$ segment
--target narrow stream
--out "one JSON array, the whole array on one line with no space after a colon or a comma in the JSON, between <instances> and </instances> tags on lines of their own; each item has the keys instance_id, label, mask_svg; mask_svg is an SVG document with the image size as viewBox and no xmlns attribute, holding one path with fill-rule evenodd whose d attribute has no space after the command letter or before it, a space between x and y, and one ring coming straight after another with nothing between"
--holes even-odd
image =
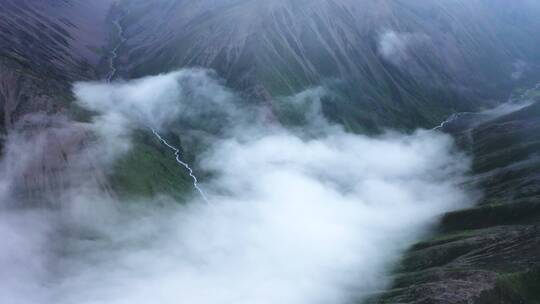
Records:
<instances>
[{"instance_id":1,"label":"narrow stream","mask_svg":"<svg viewBox=\"0 0 540 304\"><path fill-rule=\"evenodd\" d=\"M109 63L109 72L106 77L106 81L110 84L117 74L116 60L117 61L119 55L118 52L124 43L128 40L124 34L124 30L121 24L122 20L127 16L129 12L126 12L113 22L117 30L118 40L119 38L118 44L114 47L110 53L111 57ZM189 175L193 181L193 186L198 192L201 196L205 202L209 202L205 193L200 187L198 183L198 179L190 165L186 162L182 161L181 157L181 153L180 149L170 144L154 129L150 128L152 132L161 143L174 152L175 159L178 164L182 167L186 169Z\"/></svg>"},{"instance_id":2,"label":"narrow stream","mask_svg":"<svg viewBox=\"0 0 540 304\"><path fill-rule=\"evenodd\" d=\"M446 127L445 126L457 120L461 117L465 115L470 115L481 114L484 112L458 112L460 113L455 113L451 115L444 121L439 125L433 128L432 130L435 131L442 130ZM540 89L540 82L533 87L527 90L523 93L517 98L514 98L510 97L508 101L500 105L494 109L491 110L493 110L497 109L496 108L511 104L518 104L519 102L523 102L527 96L531 91L538 90Z\"/></svg>"}]
</instances>

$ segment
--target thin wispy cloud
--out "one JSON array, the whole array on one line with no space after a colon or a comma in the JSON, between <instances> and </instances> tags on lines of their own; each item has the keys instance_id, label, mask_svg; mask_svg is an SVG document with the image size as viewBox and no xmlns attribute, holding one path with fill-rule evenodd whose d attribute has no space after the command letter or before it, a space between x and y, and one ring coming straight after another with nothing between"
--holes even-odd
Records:
<instances>
[{"instance_id":1,"label":"thin wispy cloud","mask_svg":"<svg viewBox=\"0 0 540 304\"><path fill-rule=\"evenodd\" d=\"M410 59L411 51L415 48L420 47L430 41L430 37L425 34L419 33L399 32L392 30L385 30L379 34L378 41L378 50L380 55L386 60L395 65L401 65Z\"/></svg>"}]
</instances>

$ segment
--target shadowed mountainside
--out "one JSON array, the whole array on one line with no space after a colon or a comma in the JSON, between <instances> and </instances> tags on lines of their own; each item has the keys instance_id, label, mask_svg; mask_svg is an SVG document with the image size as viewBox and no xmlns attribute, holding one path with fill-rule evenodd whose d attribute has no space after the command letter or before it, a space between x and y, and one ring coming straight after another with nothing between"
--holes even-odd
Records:
<instances>
[{"instance_id":1,"label":"shadowed mountainside","mask_svg":"<svg viewBox=\"0 0 540 304\"><path fill-rule=\"evenodd\" d=\"M215 69L228 85L243 92L254 101L271 102L274 97L296 93L308 87L324 85L331 91L324 104L324 111L327 116L357 131L389 127L409 128L433 126L452 113L481 109L505 100L515 86L529 85L540 76L540 39L536 34L540 29L540 3L531 0L507 1L490 1L486 0L434 2L423 0L412 1L336 0L297 1L285 0L260 1L216 0L189 1L185 0L161 0L157 1L125 0L116 5L112 0L86 1L22 1L6 0L1 3L0 33L2 74L2 127L6 128L25 112L40 111L54 112L68 104L70 97L64 92L72 80L101 78L108 72L110 52L118 39L113 21L124 15L120 22L127 40L118 50L118 75L129 78L164 72L184 67L200 66Z\"/></svg>"},{"instance_id":2,"label":"shadowed mountainside","mask_svg":"<svg viewBox=\"0 0 540 304\"><path fill-rule=\"evenodd\" d=\"M42 152L28 167L18 171L16 190L19 196L30 203L55 200L55 196L64 191L76 180L95 180L99 187L108 191L112 188L121 195L150 195L154 193L165 192L175 195L186 192L189 187L189 178L174 170L175 164L166 151L162 151L159 142L151 141L140 135L137 149L117 164L118 168L114 173L104 172L93 164L94 160L86 160L84 175L75 177L66 169L82 165L73 157L81 147L87 145L92 139L91 135L79 125L66 125L66 115L83 122L88 121L92 116L73 105L72 85L75 81L104 79L109 71L111 52L118 44L118 32L114 22L121 17L122 12L112 0L84 1L53 0L49 1L25 0L0 0L0 150L5 156L14 151L4 151L3 147L10 134L27 138L29 142L36 141L36 145L28 145L28 149L35 149ZM131 166L135 157L137 166Z\"/></svg>"},{"instance_id":3,"label":"shadowed mountainside","mask_svg":"<svg viewBox=\"0 0 540 304\"><path fill-rule=\"evenodd\" d=\"M540 3L524 0L511 2L478 0L468 1L425 1L321 0L301 1L279 0L266 1L206 0L201 1L167 0L152 2L137 0L125 0L124 6L129 13L124 22L128 41L123 51L124 75L130 77L162 72L186 66L201 66L215 69L232 87L247 92L249 96L268 101L273 97L295 93L310 86L327 85L336 93L325 104L326 115L357 130L389 126L410 128L434 125L452 112L478 109L506 98L516 84L532 75L538 76L540 65L540 41L537 34L540 29Z\"/></svg>"},{"instance_id":4,"label":"shadowed mountainside","mask_svg":"<svg viewBox=\"0 0 540 304\"><path fill-rule=\"evenodd\" d=\"M0 4L0 131L1 137L0 150L10 134L21 134L36 145L27 145L27 149L43 150L41 156L36 158L31 165L20 172L21 176L13 176L17 181L16 188L30 201L42 201L44 197L53 197L64 189L70 181L70 177L63 174L66 168L76 165L71 157L80 145L85 145L90 135L77 126L66 126L66 121L61 115L70 113L72 99L71 86L74 81L99 78L98 66L106 52L109 37L106 20L112 1L107 0L89 1L72 1L54 0L48 1L26 0L2 0ZM103 172L89 163L90 176L102 184L106 184ZM5 151L6 155L17 152Z\"/></svg>"}]
</instances>

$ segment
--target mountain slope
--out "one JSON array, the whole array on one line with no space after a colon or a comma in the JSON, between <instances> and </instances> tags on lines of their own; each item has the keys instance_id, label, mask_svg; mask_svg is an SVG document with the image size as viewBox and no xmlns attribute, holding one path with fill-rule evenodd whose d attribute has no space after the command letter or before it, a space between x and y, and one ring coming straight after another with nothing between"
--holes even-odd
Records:
<instances>
[{"instance_id":1,"label":"mountain slope","mask_svg":"<svg viewBox=\"0 0 540 304\"><path fill-rule=\"evenodd\" d=\"M540 228L540 160L539 156L540 134L540 90L530 90L525 98L537 100L533 104L518 111L480 124L469 125L480 120L481 116L472 114L468 119L464 116L445 126L443 130L453 133L475 157L474 168L475 176L471 182L484 191L478 206L447 214L443 217L439 232L430 239L415 245L409 252L397 270L396 280L392 289L386 293L378 303L538 303L540 297L537 286L540 281Z\"/></svg>"},{"instance_id":2,"label":"mountain slope","mask_svg":"<svg viewBox=\"0 0 540 304\"><path fill-rule=\"evenodd\" d=\"M108 0L93 1L92 5L84 1L25 1L5 0L0 3L0 85L0 105L3 114L2 127L9 128L14 121L25 113L40 111L58 112L57 107L66 106L72 81L84 79L92 79L97 77L96 67L102 58L107 42L107 31L106 16L112 2Z\"/></svg>"},{"instance_id":3,"label":"mountain slope","mask_svg":"<svg viewBox=\"0 0 540 304\"><path fill-rule=\"evenodd\" d=\"M270 1L180 1L163 0L155 2L131 0L124 2L124 9L129 12L125 22L128 43L124 50L125 76L129 77L161 72L187 66L213 67L233 87L244 91L256 99L270 100L272 96L289 95L310 86L327 85L338 95L326 104L326 114L355 127L397 126L402 127L430 126L446 117L449 112L478 109L506 97L523 76L539 75L540 43L538 36L540 6L537 2L522 0L513 3L478 0L442 2L422 1L325 0L307 1L276 0Z\"/></svg>"},{"instance_id":4,"label":"mountain slope","mask_svg":"<svg viewBox=\"0 0 540 304\"><path fill-rule=\"evenodd\" d=\"M72 157L83 146L87 143L91 135L80 126L69 123L64 116L71 111L72 94L71 87L74 81L100 78L98 67L107 48L109 37L106 19L112 4L110 0L86 1L62 1L6 0L0 3L0 150L3 150L4 142L20 136L28 141L20 144L28 150L35 150L38 154L27 168L17 169L3 168L7 171L12 172L16 190L31 203L43 204L45 198L52 199L76 181L73 177L64 174L65 169L79 165ZM90 178L108 188L104 172L89 161L86 168ZM18 151L2 151L6 158Z\"/></svg>"},{"instance_id":5,"label":"mountain slope","mask_svg":"<svg viewBox=\"0 0 540 304\"><path fill-rule=\"evenodd\" d=\"M358 0L158 0L93 1L71 0L5 0L0 2L0 131L3 141L15 132L24 132L28 143L40 138L46 150L16 181L21 191L37 201L72 182L58 172L75 164L69 156L86 143L90 134L70 125L66 136L64 114L85 122L92 116L72 108L71 84L75 81L104 79L108 71L111 51L119 45L117 65L120 77L131 78L188 67L199 66L215 69L230 87L239 91L253 103L266 103L280 120L276 97L293 94L309 87L322 85L329 89L323 108L326 115L354 131L371 131L387 127L406 129L436 125L451 112L478 110L503 102L515 87L528 86L540 78L540 2L533 0L456 0L452 1ZM539 205L538 122L538 102L518 112L476 125L454 123L444 129L459 138L475 158L475 184L486 192L479 206L446 215L438 234L412 248L399 267L394 287L375 301L394 303L538 303ZM164 192L181 199L190 188L189 177L175 169L174 159L143 131L135 135L135 149L115 166L115 173L104 172L90 164L85 168L100 187L116 195L148 196ZM127 38L126 44L118 45L119 36L113 21L119 21ZM177 134L166 134L177 147L182 144ZM196 157L187 151L189 161ZM35 113L54 114L47 117Z\"/></svg>"}]
</instances>

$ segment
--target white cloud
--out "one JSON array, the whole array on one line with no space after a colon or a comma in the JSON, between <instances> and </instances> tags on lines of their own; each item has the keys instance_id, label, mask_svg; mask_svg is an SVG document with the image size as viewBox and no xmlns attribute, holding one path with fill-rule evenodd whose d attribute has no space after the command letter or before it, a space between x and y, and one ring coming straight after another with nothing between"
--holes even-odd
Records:
<instances>
[{"instance_id":1,"label":"white cloud","mask_svg":"<svg viewBox=\"0 0 540 304\"><path fill-rule=\"evenodd\" d=\"M400 65L409 59L411 50L416 47L420 46L430 40L428 35L420 33L397 32L392 30L386 30L379 35L378 42L378 50L381 56L386 60L396 65Z\"/></svg>"},{"instance_id":2,"label":"white cloud","mask_svg":"<svg viewBox=\"0 0 540 304\"><path fill-rule=\"evenodd\" d=\"M515 80L519 80L523 77L524 73L526 73L529 68L529 67L526 62L525 62L522 60L516 60L513 64L514 71L511 74L511 78Z\"/></svg>"},{"instance_id":3,"label":"white cloud","mask_svg":"<svg viewBox=\"0 0 540 304\"><path fill-rule=\"evenodd\" d=\"M130 137L133 129L155 129L159 131L165 128L180 124L191 131L196 130L208 132L214 132L224 125L230 125L230 121L239 118L232 103L235 96L220 84L213 72L200 69L191 69L147 77L127 82L108 83L94 82L82 82L74 84L74 92L79 105L98 114L94 119L92 128L100 137L103 142L100 153L106 158L113 161L130 149Z\"/></svg>"},{"instance_id":4,"label":"white cloud","mask_svg":"<svg viewBox=\"0 0 540 304\"><path fill-rule=\"evenodd\" d=\"M215 80L199 71L186 83L179 79L194 72L184 71L120 84L78 84L77 94L83 103L100 114L93 126L100 124L98 146L120 140L129 144L130 129L150 126L163 128L179 119L195 127L208 111L220 114L227 123L215 125L228 129L212 142L199 158L200 168L212 173L212 178L204 181L210 204L194 201L182 206L166 198L142 199L138 201L120 202L87 187L65 198L60 208L40 213L40 230L36 235L28 225L11 223L35 222L33 216L21 215L17 208L3 212L9 220L0 225L0 235L14 234L21 236L2 250L0 268L20 271L16 281L9 275L0 275L0 284L11 284L9 291L0 291L0 297L16 304L42 303L165 304L182 302L202 304L225 303L287 303L302 304L325 303L348 303L350 299L386 286L386 272L404 250L426 232L441 213L464 206L470 199L459 185L470 165L468 159L456 151L450 138L437 132L419 131L410 135L390 133L375 138L347 133L339 126L332 126L319 115L319 99L325 93L318 89L283 100L292 104L308 104L307 112L320 132L291 131L280 126L244 118L254 113L235 107L236 98ZM37 261L38 265L10 266L21 257L29 261ZM14 155L2 162L23 161L25 155ZM116 122L120 129L111 128L110 121ZM210 105L221 105L218 112ZM198 124L204 129L204 120Z\"/></svg>"}]
</instances>

